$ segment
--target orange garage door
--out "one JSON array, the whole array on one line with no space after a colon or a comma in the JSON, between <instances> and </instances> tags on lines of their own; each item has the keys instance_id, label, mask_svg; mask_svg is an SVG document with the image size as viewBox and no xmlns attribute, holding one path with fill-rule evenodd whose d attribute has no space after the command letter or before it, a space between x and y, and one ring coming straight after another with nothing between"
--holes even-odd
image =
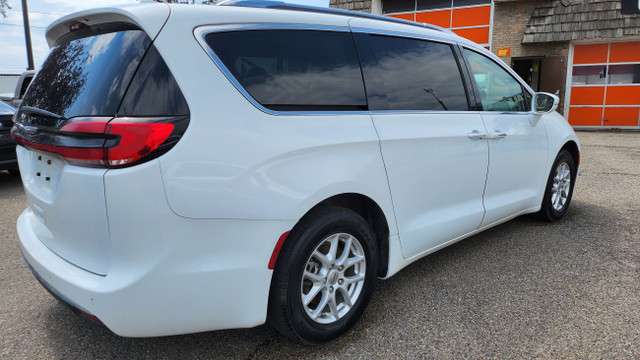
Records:
<instances>
[{"instance_id":1,"label":"orange garage door","mask_svg":"<svg viewBox=\"0 0 640 360\"><path fill-rule=\"evenodd\" d=\"M640 128L640 42L618 42L614 43L575 45L572 60L570 98L568 119L571 125L581 127L605 127Z\"/></svg>"},{"instance_id":2,"label":"orange garage door","mask_svg":"<svg viewBox=\"0 0 640 360\"><path fill-rule=\"evenodd\" d=\"M490 48L492 1L488 0L395 0L382 0L382 11L384 15L407 20L435 25L451 30L457 34L486 47Z\"/></svg>"}]
</instances>

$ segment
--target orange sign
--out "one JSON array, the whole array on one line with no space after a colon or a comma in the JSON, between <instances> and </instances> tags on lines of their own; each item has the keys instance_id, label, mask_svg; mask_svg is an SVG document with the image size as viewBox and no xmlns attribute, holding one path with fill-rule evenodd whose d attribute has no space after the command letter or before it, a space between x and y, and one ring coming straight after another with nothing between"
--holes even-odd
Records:
<instances>
[{"instance_id":1,"label":"orange sign","mask_svg":"<svg viewBox=\"0 0 640 360\"><path fill-rule=\"evenodd\" d=\"M497 56L502 57L510 56L511 54L511 49L510 47L506 47L504 48L498 48L497 51Z\"/></svg>"}]
</instances>

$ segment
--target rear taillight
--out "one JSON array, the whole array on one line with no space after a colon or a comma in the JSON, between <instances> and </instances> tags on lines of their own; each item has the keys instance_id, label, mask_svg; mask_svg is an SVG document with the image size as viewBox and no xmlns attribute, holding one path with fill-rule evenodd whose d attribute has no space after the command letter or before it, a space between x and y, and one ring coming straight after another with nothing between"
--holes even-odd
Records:
<instances>
[{"instance_id":1,"label":"rear taillight","mask_svg":"<svg viewBox=\"0 0 640 360\"><path fill-rule=\"evenodd\" d=\"M12 134L16 142L24 146L58 154L71 164L85 166L114 168L126 166L156 157L171 148L177 141L184 131L188 117L174 117L172 118L151 118L139 119L131 118L97 119L85 118L70 121L57 130L37 130L41 133L29 134L21 131L19 126L13 129Z\"/></svg>"},{"instance_id":2,"label":"rear taillight","mask_svg":"<svg viewBox=\"0 0 640 360\"><path fill-rule=\"evenodd\" d=\"M28 147L58 154L71 164L85 166L110 168L125 167L151 160L161 155L173 147L185 132L189 122L189 108L182 92L166 63L154 45L144 41L138 44L123 41L109 44L121 52L139 53L142 58L136 70L137 61L114 64L122 58L100 60L112 67L125 66L127 74L134 68L136 73L132 76L126 75L126 82L120 77L114 78L112 89L107 86L110 82L95 80L92 86L78 86L73 75L65 76L59 75L69 71L64 64L78 60L82 64L77 67L88 66L84 60L64 58L71 55L65 53L47 60L50 70L43 69L34 81L38 91L30 89L16 116L16 120L11 132L17 143ZM58 79L60 86L70 92L69 99L62 98L59 90L50 93L46 79ZM78 23L74 25L79 32L98 30ZM110 95L106 97L96 95L108 90Z\"/></svg>"},{"instance_id":3,"label":"rear taillight","mask_svg":"<svg viewBox=\"0 0 640 360\"><path fill-rule=\"evenodd\" d=\"M111 122L107 127L107 134L120 136L120 140L117 145L106 149L107 153L106 156L109 166L120 166L135 162L150 154L166 141L174 129L174 125L169 123L123 123Z\"/></svg>"}]
</instances>

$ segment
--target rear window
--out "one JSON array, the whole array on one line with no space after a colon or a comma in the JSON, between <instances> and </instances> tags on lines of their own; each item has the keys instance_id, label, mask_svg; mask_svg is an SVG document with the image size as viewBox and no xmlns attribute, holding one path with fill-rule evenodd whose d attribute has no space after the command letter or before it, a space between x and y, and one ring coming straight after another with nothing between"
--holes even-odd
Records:
<instances>
[{"instance_id":1,"label":"rear window","mask_svg":"<svg viewBox=\"0 0 640 360\"><path fill-rule=\"evenodd\" d=\"M255 31L245 31L213 33L206 36L207 42L216 55L236 80L258 103L269 109L283 111L303 111L366 110L367 106L363 82L355 46L351 34L347 32L315 31L309 30L265 30Z\"/></svg>"},{"instance_id":2,"label":"rear window","mask_svg":"<svg viewBox=\"0 0 640 360\"><path fill-rule=\"evenodd\" d=\"M56 46L51 52L26 94L22 105L39 108L67 118L78 116L115 116L124 94L140 62L152 41L142 30L128 30L102 34L75 40Z\"/></svg>"}]
</instances>

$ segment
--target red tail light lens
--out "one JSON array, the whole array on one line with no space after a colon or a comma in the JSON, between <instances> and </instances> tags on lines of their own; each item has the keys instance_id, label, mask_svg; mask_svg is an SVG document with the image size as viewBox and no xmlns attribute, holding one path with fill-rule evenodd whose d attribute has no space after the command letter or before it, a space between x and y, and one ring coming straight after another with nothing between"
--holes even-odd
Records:
<instances>
[{"instance_id":1,"label":"red tail light lens","mask_svg":"<svg viewBox=\"0 0 640 360\"><path fill-rule=\"evenodd\" d=\"M98 167L121 167L136 163L154 153L160 147L164 145L167 151L177 140L173 141L169 144L168 140L173 133L178 139L184 129L175 135L176 126L185 128L179 125L189 119L184 117L171 119L164 118L162 122L146 119L141 120L116 118L112 120L108 119L84 119L69 122L54 132L43 131L40 135L25 135L19 129L11 133L16 142L25 146L58 154L74 165Z\"/></svg>"},{"instance_id":2,"label":"red tail light lens","mask_svg":"<svg viewBox=\"0 0 640 360\"><path fill-rule=\"evenodd\" d=\"M61 131L69 132L88 133L94 133L103 134L106 132L106 128L109 121L107 120L99 120L95 121L81 121L71 122L64 125L60 130Z\"/></svg>"},{"instance_id":3,"label":"red tail light lens","mask_svg":"<svg viewBox=\"0 0 640 360\"><path fill-rule=\"evenodd\" d=\"M107 161L110 166L122 166L136 161L146 156L155 150L166 141L174 129L174 125L169 123L119 123L111 122L107 127L107 134L118 135L120 139L119 143L115 146L107 149Z\"/></svg>"}]
</instances>

